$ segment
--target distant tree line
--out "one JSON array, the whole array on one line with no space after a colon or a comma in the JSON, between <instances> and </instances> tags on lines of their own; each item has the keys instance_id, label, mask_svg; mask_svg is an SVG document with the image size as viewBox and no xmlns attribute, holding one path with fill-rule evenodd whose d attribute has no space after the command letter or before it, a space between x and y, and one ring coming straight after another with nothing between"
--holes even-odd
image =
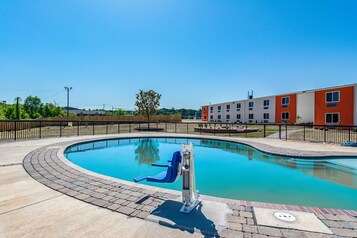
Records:
<instances>
[{"instance_id":1,"label":"distant tree line","mask_svg":"<svg viewBox=\"0 0 357 238\"><path fill-rule=\"evenodd\" d=\"M181 108L182 109L168 108L161 108L156 111L154 115L173 115L178 114L182 116L184 118L192 118L196 116L196 117L200 118L201 116L201 109L198 110ZM107 110L105 111L106 115L122 116L127 115L139 115L141 114L137 112L139 111L127 110L126 110L118 108L113 111L111 110Z\"/></svg>"},{"instance_id":2,"label":"distant tree line","mask_svg":"<svg viewBox=\"0 0 357 238\"><path fill-rule=\"evenodd\" d=\"M25 100L23 104L21 98L17 97L14 104L10 104L0 103L0 120L30 119L43 118L47 117L51 117L66 116L65 112L62 108L51 103L42 103L40 98L36 96L28 96Z\"/></svg>"},{"instance_id":3,"label":"distant tree line","mask_svg":"<svg viewBox=\"0 0 357 238\"><path fill-rule=\"evenodd\" d=\"M51 103L42 103L40 98L36 96L28 96L23 103L20 97L15 98L14 104L10 104L0 103L0 120L31 119L66 116L66 107L63 108ZM160 103L161 95L152 90L146 91L140 90L138 94L136 94L136 104L135 102L136 109L135 111L125 110L120 108L113 110L105 110L106 115L122 116L125 115L143 115L149 120L152 115L169 115L180 114L184 118L192 118L201 116L201 109L197 110L181 108L182 109L168 108L164 108L158 109ZM77 110L79 108L69 107L68 110ZM74 114L69 116L76 116Z\"/></svg>"},{"instance_id":4,"label":"distant tree line","mask_svg":"<svg viewBox=\"0 0 357 238\"><path fill-rule=\"evenodd\" d=\"M191 109L187 109L183 108L179 109L171 108L172 109L166 108L161 108L163 109L159 109L157 114L160 115L166 115L179 114L183 117L181 118L201 117L201 109L197 110Z\"/></svg>"}]
</instances>

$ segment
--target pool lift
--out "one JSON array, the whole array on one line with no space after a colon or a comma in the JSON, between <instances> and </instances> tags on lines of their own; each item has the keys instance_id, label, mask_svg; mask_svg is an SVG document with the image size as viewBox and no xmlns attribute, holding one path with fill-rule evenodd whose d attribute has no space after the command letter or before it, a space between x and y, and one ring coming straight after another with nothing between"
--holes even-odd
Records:
<instances>
[{"instance_id":1,"label":"pool lift","mask_svg":"<svg viewBox=\"0 0 357 238\"><path fill-rule=\"evenodd\" d=\"M161 167L167 168L167 170L160 173L154 176L141 176L134 178L134 182L139 182L145 180L149 182L168 183L172 183L178 180L179 177L182 176L182 199L183 205L179 212L186 213L190 213L201 201L199 198L199 193L196 189L195 177L194 162L194 155L193 144L192 143L188 144L181 144L181 151L175 151L171 160L167 161L171 163L170 165L152 164L152 166Z\"/></svg>"}]
</instances>

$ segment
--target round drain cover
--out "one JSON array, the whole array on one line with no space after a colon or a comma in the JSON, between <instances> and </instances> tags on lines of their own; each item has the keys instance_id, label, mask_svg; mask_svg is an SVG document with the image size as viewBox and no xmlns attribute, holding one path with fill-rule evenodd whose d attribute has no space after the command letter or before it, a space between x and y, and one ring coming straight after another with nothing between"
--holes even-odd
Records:
<instances>
[{"instance_id":1,"label":"round drain cover","mask_svg":"<svg viewBox=\"0 0 357 238\"><path fill-rule=\"evenodd\" d=\"M277 219L287 222L294 222L298 219L296 217L288 213L284 212L275 212L274 215Z\"/></svg>"}]
</instances>

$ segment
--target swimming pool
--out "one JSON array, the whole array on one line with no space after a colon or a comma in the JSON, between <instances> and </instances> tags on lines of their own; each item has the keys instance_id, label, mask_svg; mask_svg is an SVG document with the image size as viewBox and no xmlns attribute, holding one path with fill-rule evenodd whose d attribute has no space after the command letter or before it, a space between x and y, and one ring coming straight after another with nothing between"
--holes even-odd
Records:
<instances>
[{"instance_id":1,"label":"swimming pool","mask_svg":"<svg viewBox=\"0 0 357 238\"><path fill-rule=\"evenodd\" d=\"M357 209L357 171L329 163L329 159L317 160L298 159L267 154L245 145L237 143L217 140L184 138L135 138L131 139L114 139L77 144L66 149L65 156L73 163L88 170L101 174L130 181L140 175L154 175L164 170L161 168L149 166L153 163L167 164L175 151L179 151L182 143L192 142L194 144L196 179L197 188L201 194L234 199L263 202L345 209ZM150 185L177 190L181 190L181 179L172 184L144 183Z\"/></svg>"}]
</instances>

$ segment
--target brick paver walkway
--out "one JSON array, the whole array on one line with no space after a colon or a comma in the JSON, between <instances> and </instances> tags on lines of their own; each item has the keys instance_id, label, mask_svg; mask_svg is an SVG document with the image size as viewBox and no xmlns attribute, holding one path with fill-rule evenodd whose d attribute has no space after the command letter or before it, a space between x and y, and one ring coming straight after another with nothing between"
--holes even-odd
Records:
<instances>
[{"instance_id":1,"label":"brick paver walkway","mask_svg":"<svg viewBox=\"0 0 357 238\"><path fill-rule=\"evenodd\" d=\"M102 176L89 173L82 169L80 169L64 158L62 150L74 142L50 145L33 151L24 158L23 162L23 166L28 173L37 181L55 190L82 201L100 207L124 214L131 217L135 217L145 219L150 213L167 200L178 199L180 195L176 192L163 189L139 185L117 179L109 179ZM232 209L233 213L227 216L228 227L222 230L219 235L223 237L308 237L357 237L357 211L330 209L323 209L307 207L301 207L277 204L258 203L243 201L237 201L218 199L220 201L227 201L229 207ZM323 222L333 231L335 235L331 235L293 230L261 226L256 225L252 206L289 210L314 212L322 222ZM271 149L271 147L255 143L255 147ZM209 236L217 234L205 234Z\"/></svg>"}]
</instances>

